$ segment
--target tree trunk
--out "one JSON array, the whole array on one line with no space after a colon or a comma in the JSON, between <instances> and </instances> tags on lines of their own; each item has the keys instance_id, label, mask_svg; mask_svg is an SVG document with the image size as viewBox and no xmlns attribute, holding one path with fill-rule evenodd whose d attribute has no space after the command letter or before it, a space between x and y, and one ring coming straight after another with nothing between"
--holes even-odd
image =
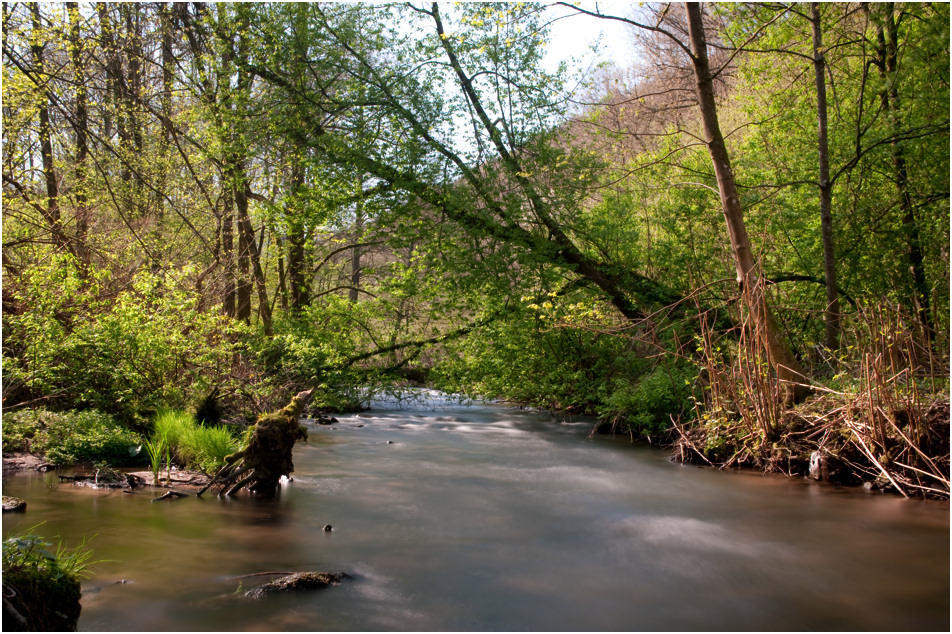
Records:
<instances>
[{"instance_id":1,"label":"tree trunk","mask_svg":"<svg viewBox=\"0 0 952 634\"><path fill-rule=\"evenodd\" d=\"M304 409L313 396L314 388L297 394L287 406L277 412L261 415L252 429L248 445L238 452L225 458L226 464L216 475L208 485L198 492L198 497L213 486L219 486L219 495L233 495L243 488L266 497L272 497L276 495L281 476L287 476L294 471L292 457L293 447L298 439L307 439L307 429L297 423Z\"/></svg>"},{"instance_id":2,"label":"tree trunk","mask_svg":"<svg viewBox=\"0 0 952 634\"><path fill-rule=\"evenodd\" d=\"M103 98L103 121L104 139L108 142L112 139L114 125L112 109L117 107L119 102L117 96L119 73L119 59L115 44L115 31L108 5L102 2L96 4L100 25L100 35L102 39L103 54L105 58L105 74L106 92Z\"/></svg>"},{"instance_id":3,"label":"tree trunk","mask_svg":"<svg viewBox=\"0 0 952 634\"><path fill-rule=\"evenodd\" d=\"M931 340L934 336L930 315L930 291L926 281L924 259L905 158L904 147L894 139L891 144L891 157L902 217L902 226L907 242L907 255L915 293L914 304L919 320ZM883 81L881 102L891 130L895 135L899 127L900 105L897 86L898 64L898 31L894 13L894 4L890 2L883 5L885 24L880 23L877 30L880 77Z\"/></svg>"},{"instance_id":4,"label":"tree trunk","mask_svg":"<svg viewBox=\"0 0 952 634\"><path fill-rule=\"evenodd\" d=\"M67 6L70 24L69 43L70 59L76 83L75 131L76 155L74 192L76 208L76 226L75 237L77 245L76 250L82 262L88 265L89 255L86 244L89 222L89 211L87 203L87 192L86 171L89 152L87 135L88 123L87 96L85 80L85 69L83 60L84 40L80 31L80 16L77 2L69 2Z\"/></svg>"},{"instance_id":5,"label":"tree trunk","mask_svg":"<svg viewBox=\"0 0 952 634\"><path fill-rule=\"evenodd\" d=\"M800 402L809 393L808 382L800 365L784 341L766 301L763 283L753 256L736 185L724 139L719 126L712 75L710 71L700 5L696 3L686 3L686 8L696 82L696 90L707 144L712 161L719 190L722 208L729 233L738 281L754 325L765 347L769 361L780 379L786 383L786 403Z\"/></svg>"},{"instance_id":6,"label":"tree trunk","mask_svg":"<svg viewBox=\"0 0 952 634\"><path fill-rule=\"evenodd\" d=\"M51 123L50 119L48 98L44 92L39 99L39 137L42 166L46 192L46 204L42 208L55 244L64 251L72 252L70 243L63 227L59 202L58 181L53 152ZM37 75L42 78L46 77L44 50L42 21L39 4L34 2L30 4L32 18L33 40L31 50Z\"/></svg>"},{"instance_id":7,"label":"tree trunk","mask_svg":"<svg viewBox=\"0 0 952 634\"><path fill-rule=\"evenodd\" d=\"M125 166L123 180L131 185L128 208L139 219L148 213L148 207L144 197L144 185L140 161L143 157L143 122L140 113L142 94L142 62L143 54L141 30L141 6L136 3L120 4L120 11L125 23L124 50L127 72L121 93L123 98L123 118L126 128L124 149L127 153L124 165L131 163L137 167L133 171ZM152 262L153 269L157 267L158 262Z\"/></svg>"},{"instance_id":8,"label":"tree trunk","mask_svg":"<svg viewBox=\"0 0 952 634\"><path fill-rule=\"evenodd\" d=\"M306 223L301 205L301 197L305 181L305 171L298 159L294 159L294 164L291 178L292 198L294 207L288 210L288 270L290 302L290 309L293 314L299 315L310 305L310 298L308 274L309 265L307 261L306 244Z\"/></svg>"},{"instance_id":9,"label":"tree trunk","mask_svg":"<svg viewBox=\"0 0 952 634\"><path fill-rule=\"evenodd\" d=\"M830 350L836 352L839 348L840 322L840 310L836 279L836 269L833 239L832 206L832 194L833 184L830 178L826 87L825 78L826 65L822 41L822 30L819 3L813 2L811 6L814 58L817 98L818 137L820 208L826 294L827 303L825 313L825 346Z\"/></svg>"},{"instance_id":10,"label":"tree trunk","mask_svg":"<svg viewBox=\"0 0 952 634\"><path fill-rule=\"evenodd\" d=\"M223 196L223 209L221 221L221 235L222 257L224 268L223 310L226 315L233 318L237 317L237 295L235 269L236 268L234 242L234 198L232 188L226 186Z\"/></svg>"},{"instance_id":11,"label":"tree trunk","mask_svg":"<svg viewBox=\"0 0 952 634\"><path fill-rule=\"evenodd\" d=\"M236 318L250 324L251 312L251 300L252 284L250 278L250 255L254 245L254 238L252 234L244 230L244 221L248 214L248 200L246 194L242 169L239 167L233 170L231 185L235 203L238 240L236 293Z\"/></svg>"},{"instance_id":12,"label":"tree trunk","mask_svg":"<svg viewBox=\"0 0 952 634\"><path fill-rule=\"evenodd\" d=\"M356 303L358 299L361 277L361 257L362 255L360 247L356 245L360 243L362 236L364 223L363 204L363 200L357 200L354 223L354 235L353 239L355 246L352 250L351 265L351 275L349 297L349 302ZM363 188L363 177L358 178L358 190Z\"/></svg>"},{"instance_id":13,"label":"tree trunk","mask_svg":"<svg viewBox=\"0 0 952 634\"><path fill-rule=\"evenodd\" d=\"M272 312L267 290L266 282L261 264L259 245L255 244L254 232L248 211L249 188L246 180L242 179L245 183L243 196L244 205L238 205L239 234L240 238L245 237L248 250L248 255L253 275L254 286L258 296L259 313L265 335L269 337L273 335Z\"/></svg>"}]
</instances>

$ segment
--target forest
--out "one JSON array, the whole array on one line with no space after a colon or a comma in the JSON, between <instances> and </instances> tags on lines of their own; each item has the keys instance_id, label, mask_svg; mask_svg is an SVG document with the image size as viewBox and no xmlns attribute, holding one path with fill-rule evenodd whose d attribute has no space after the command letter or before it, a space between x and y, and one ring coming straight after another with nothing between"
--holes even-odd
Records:
<instances>
[{"instance_id":1,"label":"forest","mask_svg":"<svg viewBox=\"0 0 952 634\"><path fill-rule=\"evenodd\" d=\"M890 490L904 496L949 498L949 4L940 3L724 3L647 5L608 15L585 3L7 3L3 4L2 311L3 450L47 451L47 459L134 462L124 448L140 439L156 450L158 421L170 412L189 411L208 429L224 430L224 454L234 450L238 429L313 387L312 410L327 413L359 407L366 391L419 386L599 419L596 430L667 446L679 460L720 467L745 467ZM622 22L631 30L629 65L544 64L553 20ZM209 469L220 467L199 447L190 458L182 446L178 459Z\"/></svg>"}]
</instances>

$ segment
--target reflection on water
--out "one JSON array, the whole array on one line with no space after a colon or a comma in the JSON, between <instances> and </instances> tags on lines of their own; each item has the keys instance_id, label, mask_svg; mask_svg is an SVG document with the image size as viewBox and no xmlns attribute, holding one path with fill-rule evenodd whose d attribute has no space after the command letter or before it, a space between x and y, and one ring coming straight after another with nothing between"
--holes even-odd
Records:
<instances>
[{"instance_id":1,"label":"reflection on water","mask_svg":"<svg viewBox=\"0 0 952 634\"><path fill-rule=\"evenodd\" d=\"M462 404L431 399L408 404L392 401L329 426L312 425L310 442L296 446L294 480L284 484L279 501L188 499L151 504L152 492L96 491L57 484L56 475L15 475L4 480L4 492L28 499L27 514L3 517L4 536L44 522L36 531L74 544L88 536L100 562L84 585L81 630L795 630L807 629L947 630L949 626L949 504L904 500L790 480L685 467L667 461L665 453L606 439L587 440L590 422L558 422L543 414L487 405ZM355 578L325 591L247 601L235 594L269 578L236 579L251 572L303 570L347 571Z\"/></svg>"}]
</instances>

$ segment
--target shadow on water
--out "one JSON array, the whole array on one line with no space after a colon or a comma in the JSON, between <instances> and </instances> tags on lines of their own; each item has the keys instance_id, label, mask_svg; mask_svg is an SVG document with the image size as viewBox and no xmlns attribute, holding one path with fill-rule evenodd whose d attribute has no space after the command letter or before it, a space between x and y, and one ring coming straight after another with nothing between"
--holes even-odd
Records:
<instances>
[{"instance_id":1,"label":"shadow on water","mask_svg":"<svg viewBox=\"0 0 952 634\"><path fill-rule=\"evenodd\" d=\"M29 499L27 514L3 519L4 536L46 522L37 531L75 543L88 536L101 562L85 584L81 630L797 630L806 629L947 630L949 625L949 505L873 495L796 480L707 470L670 463L663 452L602 438L588 439L592 421L559 422L546 414L493 405L429 401L416 409L385 403L329 426L310 425L310 440L295 447L295 472L276 501L204 498L152 504L155 493L95 491L56 484L54 475L17 475L4 479L4 492ZM325 591L272 597L256 602L239 598L242 592L268 578L237 578L257 571L344 570L355 578Z\"/></svg>"}]
</instances>

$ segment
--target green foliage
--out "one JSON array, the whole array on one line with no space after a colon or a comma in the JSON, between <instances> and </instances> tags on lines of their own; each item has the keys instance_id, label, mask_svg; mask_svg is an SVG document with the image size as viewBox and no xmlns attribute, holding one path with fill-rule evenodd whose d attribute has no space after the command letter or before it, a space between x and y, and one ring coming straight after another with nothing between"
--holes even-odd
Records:
<instances>
[{"instance_id":1,"label":"green foliage","mask_svg":"<svg viewBox=\"0 0 952 634\"><path fill-rule=\"evenodd\" d=\"M671 426L670 415L676 420L692 408L692 387L697 375L696 367L686 363L661 363L646 374L633 380L616 380L614 388L605 401L605 407L600 413L601 417L625 425L632 434L657 439L664 437Z\"/></svg>"},{"instance_id":2,"label":"green foliage","mask_svg":"<svg viewBox=\"0 0 952 634\"><path fill-rule=\"evenodd\" d=\"M149 444L150 458L154 451L157 459L152 464L153 473L157 474L164 459L167 466L171 459L188 468L197 468L207 472L213 472L222 466L226 456L237 450L239 443L230 430L225 427L198 424L190 413L180 410L161 409L157 414L154 423L154 432Z\"/></svg>"},{"instance_id":3,"label":"green foliage","mask_svg":"<svg viewBox=\"0 0 952 634\"><path fill-rule=\"evenodd\" d=\"M36 631L65 631L74 630L80 613L80 600L81 594L80 579L89 576L88 566L98 562L92 561L92 552L84 543L73 549L68 549L61 541L53 551L52 544L39 535L29 534L22 536L14 536L4 540L2 548L4 600L4 629L15 631L29 630ZM18 617L23 617L27 621L22 623Z\"/></svg>"},{"instance_id":4,"label":"green foliage","mask_svg":"<svg viewBox=\"0 0 952 634\"><path fill-rule=\"evenodd\" d=\"M26 451L45 455L46 460L55 465L70 465L79 462L104 463L112 466L129 466L141 463L140 455L142 440L140 436L118 424L112 416L95 410L58 412L40 409L15 412L4 417L3 432L4 451Z\"/></svg>"},{"instance_id":5,"label":"green foliage","mask_svg":"<svg viewBox=\"0 0 952 634\"><path fill-rule=\"evenodd\" d=\"M195 426L193 417L188 412L163 408L159 410L154 419L154 431L153 438L163 439L170 447L178 447L184 444L186 438Z\"/></svg>"},{"instance_id":6,"label":"green foliage","mask_svg":"<svg viewBox=\"0 0 952 634\"><path fill-rule=\"evenodd\" d=\"M574 327L549 327L540 312L558 310L563 304L553 299L537 304L529 304L524 312L515 314L511 320L493 322L462 341L449 347L449 352L434 369L434 381L442 389L487 397L497 397L533 406L568 410L578 413L596 413L603 405L607 386L612 380L638 375L647 364L625 339Z\"/></svg>"},{"instance_id":7,"label":"green foliage","mask_svg":"<svg viewBox=\"0 0 952 634\"><path fill-rule=\"evenodd\" d=\"M236 348L237 327L222 316L198 308L199 297L188 287L188 277L195 272L189 267L164 275L140 272L125 289L111 296L108 277L104 272L93 282L83 278L73 258L59 257L22 275L15 295L22 312L15 315L4 313L4 380L11 385L31 393L56 395L64 407L93 408L116 415L125 422L137 422L142 412L155 409L162 403L183 403L208 390L208 385L226 382L222 373Z\"/></svg>"},{"instance_id":8,"label":"green foliage","mask_svg":"<svg viewBox=\"0 0 952 634\"><path fill-rule=\"evenodd\" d=\"M145 446L150 464L150 469L153 475L153 483L159 482L159 475L164 464L168 467L169 461L169 453L168 444L165 438L155 434L151 439L145 441Z\"/></svg>"}]
</instances>

